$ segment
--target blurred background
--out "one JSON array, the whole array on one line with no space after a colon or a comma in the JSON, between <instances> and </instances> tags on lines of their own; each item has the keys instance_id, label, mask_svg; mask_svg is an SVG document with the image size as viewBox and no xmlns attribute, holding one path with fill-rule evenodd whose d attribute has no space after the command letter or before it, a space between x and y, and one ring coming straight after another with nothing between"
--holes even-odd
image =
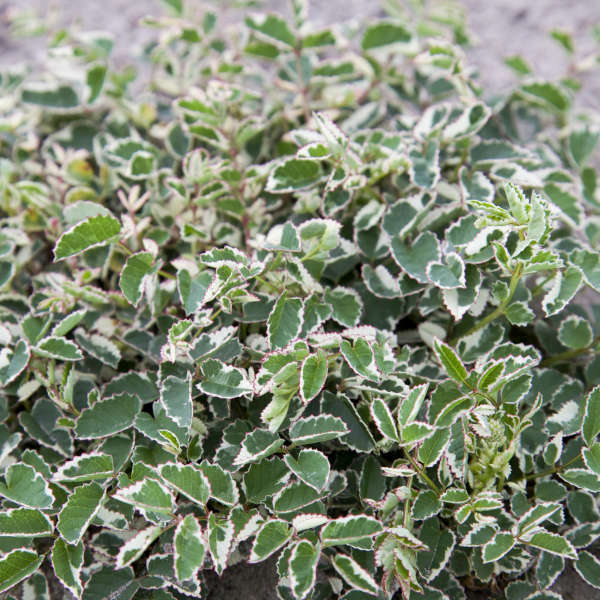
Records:
<instances>
[{"instance_id":1,"label":"blurred background","mask_svg":"<svg viewBox=\"0 0 600 600\"><path fill-rule=\"evenodd\" d=\"M600 0L459 0L451 2L441 0L310 0L310 19L320 24L342 24L353 20L360 24L368 17L385 14L384 10L433 11L459 21L461 12L465 12L470 42L468 57L479 72L481 81L487 93L502 91L515 82L515 74L505 63L505 59L519 55L539 77L552 78L562 77L574 61L582 62L600 40ZM135 63L154 33L150 27L137 26L144 16L162 14L172 2L176 4L181 0L0 0L0 66L28 62L39 63L44 55L45 41L63 27L70 26L80 30L107 30L115 36L114 59L119 65ZM220 16L222 24L233 24L246 11L266 10L285 13L288 9L289 0L193 0L188 4L199 11L212 10ZM600 108L600 77L591 73L582 77L583 85L578 101L581 107ZM576 52L571 56L557 39L563 33L570 34L575 42ZM145 67L137 67L143 77Z\"/></svg>"}]
</instances>

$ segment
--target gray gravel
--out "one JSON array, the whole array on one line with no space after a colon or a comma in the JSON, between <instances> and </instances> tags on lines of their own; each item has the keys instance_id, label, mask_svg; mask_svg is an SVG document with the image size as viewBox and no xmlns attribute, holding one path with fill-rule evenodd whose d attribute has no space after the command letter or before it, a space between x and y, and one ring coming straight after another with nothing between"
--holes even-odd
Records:
<instances>
[{"instance_id":1,"label":"gray gravel","mask_svg":"<svg viewBox=\"0 0 600 600\"><path fill-rule=\"evenodd\" d=\"M507 89L515 80L511 70L503 64L503 57L521 54L542 77L555 78L562 77L570 66L565 53L548 34L557 27L573 34L578 48L577 57L582 58L589 54L596 44L590 29L595 25L600 26L600 0L463 0L470 26L477 39L477 45L468 51L470 59L479 71L481 80L486 90L491 93ZM144 15L161 13L161 0L0 0L0 65L8 65L23 61L39 62L43 56L43 41L39 39L11 39L7 30L8 18L20 11L37 10L45 22L64 25L70 23L81 29L103 29L112 32L115 37L115 58L118 64L124 64L140 53L143 44L152 38L154 31L135 26ZM379 0L311 0L311 18L316 22L324 24L337 23L351 19L363 20L381 13ZM600 77L597 71L584 76L584 88L581 94L580 105L600 110ZM231 0L195 0L199 10L208 7L218 10L231 20ZM286 11L288 6L288 0L266 0L263 4L274 11ZM429 5L433 6L441 0L429 0Z\"/></svg>"}]
</instances>

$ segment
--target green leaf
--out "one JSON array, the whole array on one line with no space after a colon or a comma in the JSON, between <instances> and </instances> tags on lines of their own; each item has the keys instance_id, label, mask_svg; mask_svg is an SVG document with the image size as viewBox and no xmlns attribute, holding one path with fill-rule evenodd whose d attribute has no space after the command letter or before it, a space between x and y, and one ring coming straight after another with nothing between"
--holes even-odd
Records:
<instances>
[{"instance_id":1,"label":"green leaf","mask_svg":"<svg viewBox=\"0 0 600 600\"><path fill-rule=\"evenodd\" d=\"M234 460L234 464L240 466L254 462L257 462L277 452L284 442L276 433L263 429L257 429L247 434L242 442L240 451L238 455Z\"/></svg>"},{"instance_id":2,"label":"green leaf","mask_svg":"<svg viewBox=\"0 0 600 600\"><path fill-rule=\"evenodd\" d=\"M368 538L374 537L383 531L383 526L377 519L364 515L351 515L330 521L321 528L320 535L323 547L339 545L349 545L351 546ZM359 544L357 548L363 548Z\"/></svg>"},{"instance_id":3,"label":"green leaf","mask_svg":"<svg viewBox=\"0 0 600 600\"><path fill-rule=\"evenodd\" d=\"M571 315L561 322L558 332L558 340L565 346L572 349L580 349L588 347L592 343L593 337L592 327L588 321L576 315Z\"/></svg>"},{"instance_id":4,"label":"green leaf","mask_svg":"<svg viewBox=\"0 0 600 600\"><path fill-rule=\"evenodd\" d=\"M45 357L50 358L67 361L77 361L83 359L83 356L80 350L76 344L62 337L47 337L40 342L33 350L34 354Z\"/></svg>"},{"instance_id":5,"label":"green leaf","mask_svg":"<svg viewBox=\"0 0 600 600\"><path fill-rule=\"evenodd\" d=\"M538 560L535 573L537 581L542 588L547 588L551 586L564 569L565 564L564 557L555 555L546 552L542 552Z\"/></svg>"},{"instance_id":6,"label":"green leaf","mask_svg":"<svg viewBox=\"0 0 600 600\"><path fill-rule=\"evenodd\" d=\"M247 562L254 563L261 562L269 557L286 544L291 537L293 532L286 521L280 520L272 519L265 522L258 531L252 547L250 557Z\"/></svg>"},{"instance_id":7,"label":"green leaf","mask_svg":"<svg viewBox=\"0 0 600 600\"><path fill-rule=\"evenodd\" d=\"M539 503L520 516L518 524L519 535L532 530L540 524L560 510L560 504L556 503Z\"/></svg>"},{"instance_id":8,"label":"green leaf","mask_svg":"<svg viewBox=\"0 0 600 600\"><path fill-rule=\"evenodd\" d=\"M344 579L351 589L356 589L375 596L378 594L378 586L373 577L350 556L343 554L338 554L333 556L332 561L332 565L338 574Z\"/></svg>"},{"instance_id":9,"label":"green leaf","mask_svg":"<svg viewBox=\"0 0 600 600\"><path fill-rule=\"evenodd\" d=\"M323 387L327 378L328 366L327 356L323 350L318 349L316 353L311 354L303 361L300 372L300 394L304 403L308 403L315 397L316 397Z\"/></svg>"},{"instance_id":10,"label":"green leaf","mask_svg":"<svg viewBox=\"0 0 600 600\"><path fill-rule=\"evenodd\" d=\"M288 485L281 491L276 494L273 499L273 508L276 513L291 513L310 506L320 499L324 493L317 491L314 487L307 485L303 482L299 481Z\"/></svg>"},{"instance_id":11,"label":"green leaf","mask_svg":"<svg viewBox=\"0 0 600 600\"><path fill-rule=\"evenodd\" d=\"M570 155L574 163L580 168L584 167L587 161L593 153L594 150L600 138L600 133L596 131L591 131L587 128L579 131L574 131L570 134L568 142Z\"/></svg>"},{"instance_id":12,"label":"green leaf","mask_svg":"<svg viewBox=\"0 0 600 600\"><path fill-rule=\"evenodd\" d=\"M378 459L372 454L366 457L362 465L359 481L359 491L361 499L366 502L370 500L375 501L381 501L387 489L387 483L382 471L381 465Z\"/></svg>"},{"instance_id":13,"label":"green leaf","mask_svg":"<svg viewBox=\"0 0 600 600\"><path fill-rule=\"evenodd\" d=\"M538 548L550 553L576 560L577 558L577 553L569 541L559 535L548 532L538 532L529 537L525 542L529 545Z\"/></svg>"},{"instance_id":14,"label":"green leaf","mask_svg":"<svg viewBox=\"0 0 600 600\"><path fill-rule=\"evenodd\" d=\"M597 589L600 589L600 561L590 553L586 551L580 551L577 559L574 565L575 569L585 582Z\"/></svg>"},{"instance_id":15,"label":"green leaf","mask_svg":"<svg viewBox=\"0 0 600 600\"><path fill-rule=\"evenodd\" d=\"M140 509L163 514L172 514L175 509L175 500L173 495L164 485L153 479L143 479L132 484L124 488L118 489L112 497Z\"/></svg>"},{"instance_id":16,"label":"green leaf","mask_svg":"<svg viewBox=\"0 0 600 600\"><path fill-rule=\"evenodd\" d=\"M298 298L287 299L287 293L284 292L279 298L275 304L269 316L267 323L267 334L271 348L275 350L286 346L299 335L302 326L304 309L302 300Z\"/></svg>"},{"instance_id":17,"label":"green leaf","mask_svg":"<svg viewBox=\"0 0 600 600\"><path fill-rule=\"evenodd\" d=\"M412 517L416 520L425 520L439 513L442 508L442 504L436 494L431 490L423 490L418 495L413 504L411 512Z\"/></svg>"},{"instance_id":18,"label":"green leaf","mask_svg":"<svg viewBox=\"0 0 600 600\"><path fill-rule=\"evenodd\" d=\"M98 334L93 334L89 335L84 333L79 329L75 331L75 338L81 348L90 355L112 368L116 369L121 358L119 348L111 341L102 335Z\"/></svg>"},{"instance_id":19,"label":"green leaf","mask_svg":"<svg viewBox=\"0 0 600 600\"><path fill-rule=\"evenodd\" d=\"M315 584L320 553L318 548L308 540L300 540L291 550L288 566L291 589L296 600L303 600L309 595Z\"/></svg>"},{"instance_id":20,"label":"green leaf","mask_svg":"<svg viewBox=\"0 0 600 600\"><path fill-rule=\"evenodd\" d=\"M523 84L520 88L520 93L528 100L547 109L558 112L565 112L570 106L570 100L566 93L556 85L546 82L531 82L533 83Z\"/></svg>"},{"instance_id":21,"label":"green leaf","mask_svg":"<svg viewBox=\"0 0 600 600\"><path fill-rule=\"evenodd\" d=\"M463 396L453 401L452 401L445 406L435 419L434 424L437 427L450 427L463 415L472 409L475 404L475 400L470 396Z\"/></svg>"},{"instance_id":22,"label":"green leaf","mask_svg":"<svg viewBox=\"0 0 600 600\"><path fill-rule=\"evenodd\" d=\"M430 281L437 287L444 290L459 288L465 288L466 284L465 279L465 265L461 257L455 253L449 253L444 257L445 262L434 261L429 263L426 267L426 274Z\"/></svg>"},{"instance_id":23,"label":"green leaf","mask_svg":"<svg viewBox=\"0 0 600 600\"><path fill-rule=\"evenodd\" d=\"M75 436L80 439L95 439L109 436L131 427L142 407L141 400L136 396L129 394L121 394L97 402L90 408L85 409L77 419L75 427Z\"/></svg>"},{"instance_id":24,"label":"green leaf","mask_svg":"<svg viewBox=\"0 0 600 600\"><path fill-rule=\"evenodd\" d=\"M363 280L366 286L373 295L379 298L389 299L401 297L402 292L397 278L393 276L385 266L380 265L373 269L369 264L364 264L362 268L362 274Z\"/></svg>"},{"instance_id":25,"label":"green leaf","mask_svg":"<svg viewBox=\"0 0 600 600\"><path fill-rule=\"evenodd\" d=\"M86 74L86 81L89 91L89 95L87 100L88 104L93 103L99 96L102 90L104 83L107 71L106 65L100 64L95 64L89 68Z\"/></svg>"},{"instance_id":26,"label":"green leaf","mask_svg":"<svg viewBox=\"0 0 600 600\"><path fill-rule=\"evenodd\" d=\"M296 41L294 36L285 20L276 15L270 14L266 15L257 15L250 17L246 17L245 22L249 28L262 34L287 46L291 47L295 46Z\"/></svg>"},{"instance_id":27,"label":"green leaf","mask_svg":"<svg viewBox=\"0 0 600 600\"><path fill-rule=\"evenodd\" d=\"M367 51L398 44L405 45L412 41L412 33L402 25L390 22L384 22L382 21L369 27L365 32L362 41L362 50Z\"/></svg>"},{"instance_id":28,"label":"green leaf","mask_svg":"<svg viewBox=\"0 0 600 600\"><path fill-rule=\"evenodd\" d=\"M160 390L160 403L164 407L166 415L179 427L187 429L191 426L192 422L193 412L191 382L191 376L185 380L174 376L168 376L162 383Z\"/></svg>"},{"instance_id":29,"label":"green leaf","mask_svg":"<svg viewBox=\"0 0 600 600\"><path fill-rule=\"evenodd\" d=\"M194 578L198 570L202 567L206 550L206 546L198 520L193 515L189 514L179 522L175 531L173 542L174 560L175 575L178 581L182 582Z\"/></svg>"},{"instance_id":30,"label":"green leaf","mask_svg":"<svg viewBox=\"0 0 600 600\"><path fill-rule=\"evenodd\" d=\"M424 440L433 434L436 428L426 423L416 421L401 428L400 433L401 443L405 445L412 445Z\"/></svg>"},{"instance_id":31,"label":"green leaf","mask_svg":"<svg viewBox=\"0 0 600 600\"><path fill-rule=\"evenodd\" d=\"M440 258L440 251L438 239L432 232L423 232L413 242L409 247L401 238L397 236L392 239L392 255L399 267L403 270L411 277L422 283L429 283L429 278L427 272L429 264L439 262Z\"/></svg>"},{"instance_id":32,"label":"green leaf","mask_svg":"<svg viewBox=\"0 0 600 600\"><path fill-rule=\"evenodd\" d=\"M205 506L210 496L210 484L208 479L202 472L191 465L185 465L168 463L160 467L160 473L162 478L168 485L194 502L202 506Z\"/></svg>"},{"instance_id":33,"label":"green leaf","mask_svg":"<svg viewBox=\"0 0 600 600\"><path fill-rule=\"evenodd\" d=\"M504 63L512 69L518 75L526 75L532 72L529 66L521 56L515 55L504 59Z\"/></svg>"},{"instance_id":34,"label":"green leaf","mask_svg":"<svg viewBox=\"0 0 600 600\"><path fill-rule=\"evenodd\" d=\"M592 445L595 441L597 436L600 432L600 386L596 386L592 391L588 393L585 399L585 409L582 427L582 435L585 442L588 447Z\"/></svg>"},{"instance_id":35,"label":"green leaf","mask_svg":"<svg viewBox=\"0 0 600 600\"><path fill-rule=\"evenodd\" d=\"M235 398L252 392L252 387L244 370L227 365L219 360L210 359L202 362L202 370L203 380L197 386L201 391L210 396L227 399Z\"/></svg>"},{"instance_id":36,"label":"green leaf","mask_svg":"<svg viewBox=\"0 0 600 600\"><path fill-rule=\"evenodd\" d=\"M551 183L544 186L544 191L554 205L558 207L566 217L570 220L577 226L581 224L583 216L583 208L578 198L564 189L555 184Z\"/></svg>"},{"instance_id":37,"label":"green leaf","mask_svg":"<svg viewBox=\"0 0 600 600\"><path fill-rule=\"evenodd\" d=\"M44 86L27 88L22 90L21 98L24 103L32 104L49 109L63 110L76 108L81 104L77 93L74 88L68 85L58 85L55 87L50 86Z\"/></svg>"},{"instance_id":38,"label":"green leaf","mask_svg":"<svg viewBox=\"0 0 600 600\"><path fill-rule=\"evenodd\" d=\"M295 226L289 222L284 223L286 224L276 226L270 229L263 245L263 248L273 251L301 252L301 244L298 232Z\"/></svg>"},{"instance_id":39,"label":"green leaf","mask_svg":"<svg viewBox=\"0 0 600 600\"><path fill-rule=\"evenodd\" d=\"M368 342L361 338L357 338L353 346L348 340L343 340L340 344L340 349L343 356L350 367L355 373L371 381L379 382L380 375L373 350Z\"/></svg>"},{"instance_id":40,"label":"green leaf","mask_svg":"<svg viewBox=\"0 0 600 600\"><path fill-rule=\"evenodd\" d=\"M399 438L394 419L388 406L381 398L375 398L372 402L370 408L371 415L377 428L383 436L393 441L399 441Z\"/></svg>"},{"instance_id":41,"label":"green leaf","mask_svg":"<svg viewBox=\"0 0 600 600\"><path fill-rule=\"evenodd\" d=\"M82 309L71 313L59 321L53 328L51 334L54 337L61 337L67 334L82 321L86 314L86 309Z\"/></svg>"},{"instance_id":42,"label":"green leaf","mask_svg":"<svg viewBox=\"0 0 600 600\"><path fill-rule=\"evenodd\" d=\"M129 256L121 274L119 284L120 288L128 302L137 307L143 295L143 286L145 278L153 271L152 267L154 260L152 253L148 252L139 252L139 253Z\"/></svg>"},{"instance_id":43,"label":"green leaf","mask_svg":"<svg viewBox=\"0 0 600 600\"><path fill-rule=\"evenodd\" d=\"M261 462L252 464L248 469L244 475L244 488L246 497L249 502L256 503L264 502L266 498L280 491L286 484L291 474L284 461L276 457L271 459L263 459Z\"/></svg>"},{"instance_id":44,"label":"green leaf","mask_svg":"<svg viewBox=\"0 0 600 600\"><path fill-rule=\"evenodd\" d=\"M428 549L417 554L417 567L427 581L431 581L441 573L448 563L455 547L455 537L453 533L447 529L441 529L439 521L437 517L432 517L424 522L419 535L419 540L427 545Z\"/></svg>"},{"instance_id":45,"label":"green leaf","mask_svg":"<svg viewBox=\"0 0 600 600\"><path fill-rule=\"evenodd\" d=\"M322 170L319 162L315 160L296 158L290 158L279 164L271 173L267 181L266 190L272 193L288 193L301 190L312 187L320 181L322 177Z\"/></svg>"},{"instance_id":46,"label":"green leaf","mask_svg":"<svg viewBox=\"0 0 600 600\"><path fill-rule=\"evenodd\" d=\"M8 361L3 364L0 368L0 382L5 386L13 382L23 371L29 362L30 352L28 345L24 340L19 340L15 346L11 354L6 357Z\"/></svg>"},{"instance_id":47,"label":"green leaf","mask_svg":"<svg viewBox=\"0 0 600 600\"><path fill-rule=\"evenodd\" d=\"M325 296L325 301L333 308L332 317L336 321L341 325L347 327L353 327L358 324L363 309L363 305L359 295L353 290L342 287L338 287L331 289L326 289Z\"/></svg>"},{"instance_id":48,"label":"green leaf","mask_svg":"<svg viewBox=\"0 0 600 600\"><path fill-rule=\"evenodd\" d=\"M436 338L434 341L434 348L436 355L449 377L460 383L464 384L468 378L468 373L464 365L454 350L448 345Z\"/></svg>"},{"instance_id":49,"label":"green leaf","mask_svg":"<svg viewBox=\"0 0 600 600\"><path fill-rule=\"evenodd\" d=\"M512 325L523 327L530 323L535 318L535 314L529 307L526 302L518 301L509 304L503 313Z\"/></svg>"},{"instance_id":50,"label":"green leaf","mask_svg":"<svg viewBox=\"0 0 600 600\"><path fill-rule=\"evenodd\" d=\"M209 514L207 531L208 541L208 546L216 572L220 576L226 567L229 557L234 534L234 525L230 520L217 519L214 513Z\"/></svg>"},{"instance_id":51,"label":"green leaf","mask_svg":"<svg viewBox=\"0 0 600 600\"><path fill-rule=\"evenodd\" d=\"M423 151L413 150L409 152L410 163L409 174L412 182L421 188L428 189L433 189L439 181L441 174L439 163L439 143L434 139L430 139Z\"/></svg>"},{"instance_id":52,"label":"green leaf","mask_svg":"<svg viewBox=\"0 0 600 600\"><path fill-rule=\"evenodd\" d=\"M375 442L366 424L350 400L342 394L335 395L325 390L321 402L321 412L338 417L343 421L348 430L347 434L339 438L342 443L359 452L371 452L375 447Z\"/></svg>"},{"instance_id":53,"label":"green leaf","mask_svg":"<svg viewBox=\"0 0 600 600\"><path fill-rule=\"evenodd\" d=\"M569 483L577 487L594 492L600 492L600 476L586 469L574 468L559 473L560 478Z\"/></svg>"},{"instance_id":54,"label":"green leaf","mask_svg":"<svg viewBox=\"0 0 600 600\"><path fill-rule=\"evenodd\" d=\"M55 574L61 582L75 597L79 598L82 592L81 575L81 569L83 565L84 551L84 547L81 542L76 545L69 545L60 537L56 539L52 551L52 564Z\"/></svg>"},{"instance_id":55,"label":"green leaf","mask_svg":"<svg viewBox=\"0 0 600 600\"><path fill-rule=\"evenodd\" d=\"M585 250L574 250L569 256L570 261L581 270L585 282L596 291L600 292L600 257L598 253Z\"/></svg>"},{"instance_id":56,"label":"green leaf","mask_svg":"<svg viewBox=\"0 0 600 600\"><path fill-rule=\"evenodd\" d=\"M38 556L34 551L17 549L12 551L5 555L0 559L0 592L3 592L15 585L35 572L44 560L43 556Z\"/></svg>"},{"instance_id":57,"label":"green leaf","mask_svg":"<svg viewBox=\"0 0 600 600\"><path fill-rule=\"evenodd\" d=\"M285 457L285 463L294 474L301 480L308 485L315 488L316 490L320 490L324 488L328 480L330 471L330 465L326 456L317 450L311 449L302 449L295 460L289 453Z\"/></svg>"},{"instance_id":58,"label":"green leaf","mask_svg":"<svg viewBox=\"0 0 600 600\"><path fill-rule=\"evenodd\" d=\"M343 420L334 416L323 414L321 415L308 417L299 419L291 426L289 431L290 439L295 445L313 444L338 438L348 433L349 431Z\"/></svg>"},{"instance_id":59,"label":"green leaf","mask_svg":"<svg viewBox=\"0 0 600 600\"><path fill-rule=\"evenodd\" d=\"M183 269L178 272L177 279L178 290L186 315L190 315L201 309L205 302L206 293L214 279L214 275L209 270L203 271L196 276L192 277L187 270Z\"/></svg>"},{"instance_id":60,"label":"green leaf","mask_svg":"<svg viewBox=\"0 0 600 600\"><path fill-rule=\"evenodd\" d=\"M54 481L81 482L112 477L114 473L113 457L107 454L95 453L78 456L62 464L53 476Z\"/></svg>"},{"instance_id":61,"label":"green leaf","mask_svg":"<svg viewBox=\"0 0 600 600\"><path fill-rule=\"evenodd\" d=\"M116 600L122 598L130 598L135 592L138 585L133 583L134 577L133 571L129 566L122 569L115 569L111 566L105 566L93 573L85 585L84 592L82 596L82 600L105 600L112 597Z\"/></svg>"},{"instance_id":62,"label":"green leaf","mask_svg":"<svg viewBox=\"0 0 600 600\"><path fill-rule=\"evenodd\" d=\"M9 466L6 470L4 477L6 483L0 483L0 496L25 507L45 509L52 507L54 501L54 497L47 483L42 476L29 465L16 463Z\"/></svg>"},{"instance_id":63,"label":"green leaf","mask_svg":"<svg viewBox=\"0 0 600 600\"><path fill-rule=\"evenodd\" d=\"M198 466L208 480L210 485L210 496L222 504L229 506L235 505L239 499L239 493L235 482L231 474L227 472L218 465L211 464L206 461L202 461Z\"/></svg>"},{"instance_id":64,"label":"green leaf","mask_svg":"<svg viewBox=\"0 0 600 600\"><path fill-rule=\"evenodd\" d=\"M163 531L163 526L152 525L142 530L138 531L135 535L127 540L121 547L117 555L115 563L118 568L125 567L137 560Z\"/></svg>"},{"instance_id":65,"label":"green leaf","mask_svg":"<svg viewBox=\"0 0 600 600\"><path fill-rule=\"evenodd\" d=\"M491 541L485 544L482 551L483 561L485 563L494 562L498 560L510 551L515 544L516 541L511 533L498 532Z\"/></svg>"},{"instance_id":66,"label":"green leaf","mask_svg":"<svg viewBox=\"0 0 600 600\"><path fill-rule=\"evenodd\" d=\"M587 468L594 472L596 475L600 476L600 443L595 443L588 448L582 448L582 457Z\"/></svg>"},{"instance_id":67,"label":"green leaf","mask_svg":"<svg viewBox=\"0 0 600 600\"><path fill-rule=\"evenodd\" d=\"M92 248L103 246L116 240L121 232L121 226L118 220L111 216L103 215L99 215L89 218L75 225L61 235L54 248L55 262L78 254Z\"/></svg>"},{"instance_id":68,"label":"green leaf","mask_svg":"<svg viewBox=\"0 0 600 600\"><path fill-rule=\"evenodd\" d=\"M63 538L70 544L78 543L90 524L103 502L105 493L102 487L98 483L92 482L78 487L77 487L69 497L59 514L57 528Z\"/></svg>"},{"instance_id":69,"label":"green leaf","mask_svg":"<svg viewBox=\"0 0 600 600\"><path fill-rule=\"evenodd\" d=\"M436 464L441 457L449 442L451 433L449 428L442 429L438 429L429 437L425 439L419 448L418 453L419 461L426 467L430 467Z\"/></svg>"},{"instance_id":70,"label":"green leaf","mask_svg":"<svg viewBox=\"0 0 600 600\"><path fill-rule=\"evenodd\" d=\"M411 389L400 405L397 416L398 426L401 428L409 424L415 420L418 415L425 400L428 389L428 384L422 384Z\"/></svg>"},{"instance_id":71,"label":"green leaf","mask_svg":"<svg viewBox=\"0 0 600 600\"><path fill-rule=\"evenodd\" d=\"M559 271L555 274L552 286L543 298L542 305L544 311L547 317L552 316L562 310L572 299L581 287L583 280L582 270L574 266L569 266L563 271Z\"/></svg>"},{"instance_id":72,"label":"green leaf","mask_svg":"<svg viewBox=\"0 0 600 600\"><path fill-rule=\"evenodd\" d=\"M51 520L44 514L38 510L23 508L16 508L0 512L0 537L13 536L22 536L32 538L51 536L54 528Z\"/></svg>"}]
</instances>

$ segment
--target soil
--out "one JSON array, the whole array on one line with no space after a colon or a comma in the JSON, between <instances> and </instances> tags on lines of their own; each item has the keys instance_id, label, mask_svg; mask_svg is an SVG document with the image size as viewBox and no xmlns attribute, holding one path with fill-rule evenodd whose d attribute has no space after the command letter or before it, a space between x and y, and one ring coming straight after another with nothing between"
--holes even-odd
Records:
<instances>
[{"instance_id":1,"label":"soil","mask_svg":"<svg viewBox=\"0 0 600 600\"><path fill-rule=\"evenodd\" d=\"M515 83L514 74L503 62L504 57L520 54L540 76L554 79L562 77L569 71L570 59L549 34L555 27L572 33L577 45L576 59L584 58L594 47L595 42L591 32L592 25L600 25L600 0L537 0L531 3L524 0L463 0L471 31L476 33L477 45L468 51L469 60L478 69L486 94L501 92ZM132 62L153 35L154 31L136 26L142 16L160 12L160 0L0 0L0 66L28 63L39 67L44 53L44 40L39 38L14 38L9 35L9 23L18 12L37 10L42 22L52 29L69 23L81 30L100 29L112 32L115 39L114 57L119 66ZM276 574L273 560L263 564L251 566L241 562L228 570L220 577L209 573L207 600L223 600L229 598L243 598L247 600L276 600ZM311 0L311 17L322 25L351 19L363 19L380 14L380 3L376 0ZM587 586L569 565L552 589L563 595L564 600L600 600L600 591ZM600 77L597 72L583 75L583 88L578 98L579 107L600 110ZM268 0L267 5L274 10L287 8L287 0ZM211 0L203 4L224 12L225 0ZM52 585L52 600L68 597L59 587ZM473 592L468 600L483 600L491 597L487 592ZM196 0L201 7L203 0ZM231 21L230 11L226 20Z\"/></svg>"}]
</instances>

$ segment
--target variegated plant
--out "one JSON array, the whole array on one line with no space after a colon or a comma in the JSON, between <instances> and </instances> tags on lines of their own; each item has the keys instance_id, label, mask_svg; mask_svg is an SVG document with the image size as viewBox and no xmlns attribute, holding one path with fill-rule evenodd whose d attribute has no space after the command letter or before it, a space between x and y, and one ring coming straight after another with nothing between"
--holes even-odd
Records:
<instances>
[{"instance_id":1,"label":"variegated plant","mask_svg":"<svg viewBox=\"0 0 600 600\"><path fill-rule=\"evenodd\" d=\"M290 15L247 15L244 27L223 28L196 3L169 0L170 16L148 20L162 35L148 50L154 77L146 92L130 91L131 74L110 69L110 38L99 34L58 35L50 57L61 65L42 76L3 72L0 159L0 421L1 470L0 591L21 583L24 598L48 599L46 568L77 598L181 599L202 597L203 570L222 571L241 560L257 563L277 556L280 599L384 598L463 600L467 589L487 586L490 596L536 600L559 599L550 589L568 561L588 584L600 587L598 494L600 490L600 303L600 201L593 153L600 134L600 116L572 108L578 65L574 60L567 79L551 83L526 76L508 95L487 104L460 46L468 40L459 14L433 11L416 1L409 16L398 2L386 2L389 18L367 24L316 29L307 21L304 1L292 0Z\"/></svg>"}]
</instances>

